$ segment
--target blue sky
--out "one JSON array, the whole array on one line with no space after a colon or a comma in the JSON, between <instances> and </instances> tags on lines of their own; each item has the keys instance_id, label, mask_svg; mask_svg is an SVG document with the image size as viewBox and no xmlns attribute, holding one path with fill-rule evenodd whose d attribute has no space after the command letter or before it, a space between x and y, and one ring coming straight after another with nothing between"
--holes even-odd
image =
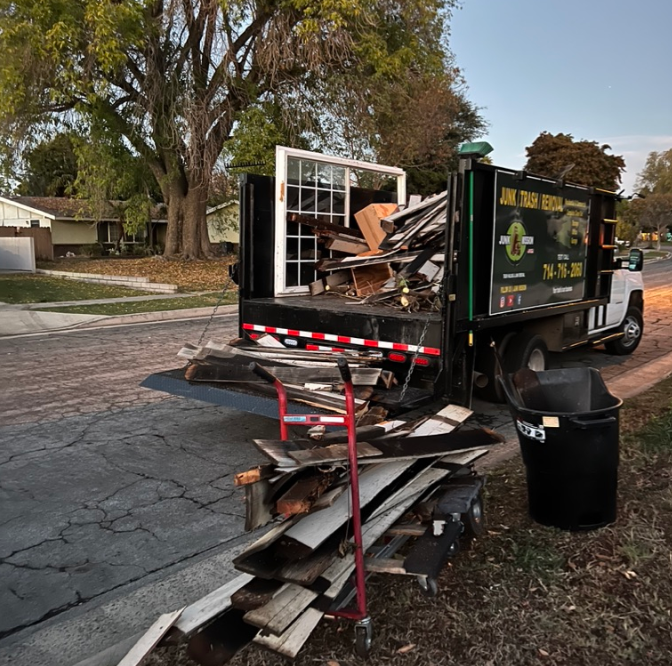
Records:
<instances>
[{"instance_id":1,"label":"blue sky","mask_svg":"<svg viewBox=\"0 0 672 666\"><path fill-rule=\"evenodd\" d=\"M611 145L614 153L623 155L628 166L622 182L627 192L631 192L637 174L650 151L672 149L672 0L463 0L463 8L455 12L451 27L451 47L469 85L469 98L480 107L490 126L485 138L496 148L492 155L494 164L520 169L526 161L525 150L542 131L571 133L576 139L588 139Z\"/></svg>"}]
</instances>

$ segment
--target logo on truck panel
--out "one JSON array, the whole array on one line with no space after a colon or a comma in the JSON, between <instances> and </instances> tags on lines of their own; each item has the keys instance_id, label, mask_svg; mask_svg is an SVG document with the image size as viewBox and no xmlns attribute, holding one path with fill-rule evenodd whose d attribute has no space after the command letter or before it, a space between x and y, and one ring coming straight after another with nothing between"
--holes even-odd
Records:
<instances>
[{"instance_id":1,"label":"logo on truck panel","mask_svg":"<svg viewBox=\"0 0 672 666\"><path fill-rule=\"evenodd\" d=\"M500 236L499 244L505 246L506 255L509 261L514 265L518 264L524 257L529 247L534 244L534 237L526 234L526 230L522 222L517 218L509 226L505 235Z\"/></svg>"}]
</instances>

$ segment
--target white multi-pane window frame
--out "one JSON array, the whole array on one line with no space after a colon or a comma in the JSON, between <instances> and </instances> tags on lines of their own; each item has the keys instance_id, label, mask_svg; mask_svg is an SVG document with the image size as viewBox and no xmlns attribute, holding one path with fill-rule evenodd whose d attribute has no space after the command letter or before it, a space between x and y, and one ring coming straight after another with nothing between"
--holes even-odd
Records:
<instances>
[{"instance_id":1,"label":"white multi-pane window frame","mask_svg":"<svg viewBox=\"0 0 672 666\"><path fill-rule=\"evenodd\" d=\"M401 203L406 201L406 175L404 169L336 157L313 152L278 146L276 151L275 230L275 296L309 293L308 283L313 281L315 257L310 255L312 249L317 250L317 237L304 225L287 225L287 212L294 212L322 218L328 217L331 221L349 227L350 211L351 172L368 172L396 180L397 201ZM306 172L310 173L313 181L306 181Z\"/></svg>"}]
</instances>

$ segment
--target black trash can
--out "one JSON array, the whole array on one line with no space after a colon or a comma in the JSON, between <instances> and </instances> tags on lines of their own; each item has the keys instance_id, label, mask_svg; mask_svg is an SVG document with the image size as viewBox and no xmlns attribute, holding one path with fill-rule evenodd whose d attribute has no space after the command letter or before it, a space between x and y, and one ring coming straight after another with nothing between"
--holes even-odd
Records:
<instances>
[{"instance_id":1,"label":"black trash can","mask_svg":"<svg viewBox=\"0 0 672 666\"><path fill-rule=\"evenodd\" d=\"M610 393L597 370L590 368L570 368L540 372L524 369L501 380L516 427L526 470L530 516L538 523L572 531L595 529L615 522L616 516L619 451L619 410L623 401Z\"/></svg>"}]
</instances>

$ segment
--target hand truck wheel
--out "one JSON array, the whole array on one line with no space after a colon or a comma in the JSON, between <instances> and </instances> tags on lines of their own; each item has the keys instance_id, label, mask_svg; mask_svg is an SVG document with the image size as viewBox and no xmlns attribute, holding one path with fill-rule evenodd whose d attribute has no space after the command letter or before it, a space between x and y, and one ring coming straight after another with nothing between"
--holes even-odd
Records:
<instances>
[{"instance_id":1,"label":"hand truck wheel","mask_svg":"<svg viewBox=\"0 0 672 666\"><path fill-rule=\"evenodd\" d=\"M461 520L465 529L464 533L467 538L472 538L481 536L485 531L483 511L483 501L482 494L479 493L466 513L461 515Z\"/></svg>"},{"instance_id":2,"label":"hand truck wheel","mask_svg":"<svg viewBox=\"0 0 672 666\"><path fill-rule=\"evenodd\" d=\"M418 576L418 583L420 587L422 593L426 596L432 598L438 596L438 583L436 579L431 577L423 576Z\"/></svg>"},{"instance_id":3,"label":"hand truck wheel","mask_svg":"<svg viewBox=\"0 0 672 666\"><path fill-rule=\"evenodd\" d=\"M372 646L372 622L370 617L367 617L355 624L355 652L360 658L367 659L370 653Z\"/></svg>"}]
</instances>

